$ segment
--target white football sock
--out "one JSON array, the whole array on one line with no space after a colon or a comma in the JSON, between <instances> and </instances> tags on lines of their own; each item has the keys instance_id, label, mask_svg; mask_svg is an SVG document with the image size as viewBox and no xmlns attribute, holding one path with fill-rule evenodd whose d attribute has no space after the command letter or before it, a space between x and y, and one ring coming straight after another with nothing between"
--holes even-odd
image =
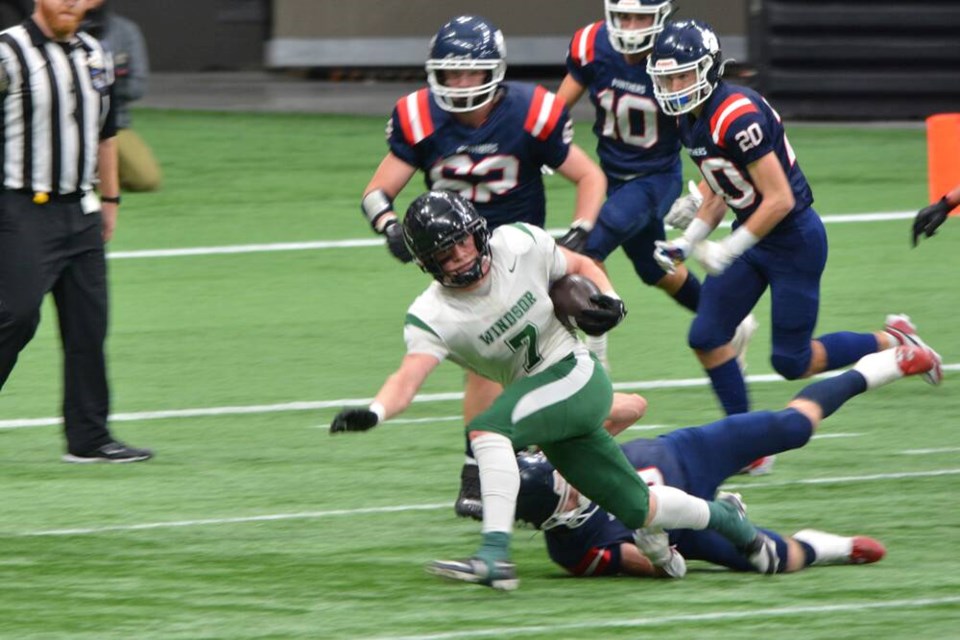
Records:
<instances>
[{"instance_id":1,"label":"white football sock","mask_svg":"<svg viewBox=\"0 0 960 640\"><path fill-rule=\"evenodd\" d=\"M897 362L895 349L888 349L864 356L854 365L853 369L859 372L866 380L868 389L876 388L890 383L904 376Z\"/></svg>"},{"instance_id":2,"label":"white football sock","mask_svg":"<svg viewBox=\"0 0 960 640\"><path fill-rule=\"evenodd\" d=\"M853 549L853 538L841 536L811 529L806 529L796 533L792 536L795 540L807 543L813 550L816 557L811 565L836 564L843 564L848 562Z\"/></svg>"},{"instance_id":3,"label":"white football sock","mask_svg":"<svg viewBox=\"0 0 960 640\"><path fill-rule=\"evenodd\" d=\"M482 532L512 532L513 524L517 496L520 485L520 475L512 443L507 437L494 433L487 433L472 440L472 448L479 467L483 513Z\"/></svg>"},{"instance_id":4,"label":"white football sock","mask_svg":"<svg viewBox=\"0 0 960 640\"><path fill-rule=\"evenodd\" d=\"M900 339L900 335L891 331L884 331L883 333L885 337L884 345L878 345L880 351L881 350L891 349L904 344L911 344L908 342L906 343Z\"/></svg>"},{"instance_id":5,"label":"white football sock","mask_svg":"<svg viewBox=\"0 0 960 640\"><path fill-rule=\"evenodd\" d=\"M700 530L706 529L710 519L710 511L707 502L702 499L690 495L679 489L663 485L649 486L650 493L655 495L657 503L656 511L652 519L647 526L668 529L674 529L678 528Z\"/></svg>"},{"instance_id":6,"label":"white football sock","mask_svg":"<svg viewBox=\"0 0 960 640\"><path fill-rule=\"evenodd\" d=\"M585 343L587 347L599 360L605 369L609 370L608 347L607 333L600 336L595 336L585 335Z\"/></svg>"}]
</instances>

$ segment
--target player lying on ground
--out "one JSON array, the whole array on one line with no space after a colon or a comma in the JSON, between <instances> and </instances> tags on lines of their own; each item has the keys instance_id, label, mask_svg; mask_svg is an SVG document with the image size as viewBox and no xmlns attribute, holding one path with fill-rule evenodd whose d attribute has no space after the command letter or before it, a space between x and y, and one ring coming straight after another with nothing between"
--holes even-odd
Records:
<instances>
[{"instance_id":1,"label":"player lying on ground","mask_svg":"<svg viewBox=\"0 0 960 640\"><path fill-rule=\"evenodd\" d=\"M557 318L548 290L562 276L575 273L594 281L603 293L592 298L597 307L584 311L576 324L591 335L606 332L620 323L626 312L605 273L590 259L560 247L545 231L526 223L498 227L491 235L472 203L450 191L431 191L412 202L402 223L405 241L420 268L436 280L409 307L403 332L408 349L398 369L388 377L368 407L345 408L332 420L331 433L367 430L407 408L428 376L447 358L465 368L504 385L504 392L466 426L479 467L483 512L482 543L470 559L433 562L427 570L441 576L507 590L519 586L509 551L520 479L515 450L537 444L562 474L633 530L647 526L717 530L757 566L765 571L775 555L773 545L730 502L706 501L665 486L647 488L603 425L610 412L613 395L611 381L596 359Z\"/></svg>"},{"instance_id":2,"label":"player lying on ground","mask_svg":"<svg viewBox=\"0 0 960 640\"><path fill-rule=\"evenodd\" d=\"M622 445L623 452L641 477L652 486L666 484L707 500L719 498L718 487L750 460L804 446L821 423L851 397L907 376L940 371L940 357L926 346L907 345L865 356L849 372L808 385L781 412L759 411L731 416L704 426L676 430L654 439L637 439ZM680 531L632 530L581 495L541 455L520 454L521 484L517 505L517 518L544 531L550 559L577 576L628 575L682 577L685 573L684 558L702 560L740 571L756 571L727 541L709 531ZM845 537L808 529L786 537L765 528L764 532L776 545L776 560L767 567L767 573L797 571L812 565L869 563L879 561L886 551L880 542L864 536Z\"/></svg>"}]
</instances>

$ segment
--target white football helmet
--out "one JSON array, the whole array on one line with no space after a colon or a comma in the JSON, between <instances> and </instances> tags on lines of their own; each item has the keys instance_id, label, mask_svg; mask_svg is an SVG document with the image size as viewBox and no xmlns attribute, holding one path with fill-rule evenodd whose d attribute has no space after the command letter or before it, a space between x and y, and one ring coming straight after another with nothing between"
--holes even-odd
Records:
<instances>
[{"instance_id":1,"label":"white football helmet","mask_svg":"<svg viewBox=\"0 0 960 640\"><path fill-rule=\"evenodd\" d=\"M609 40L613 48L620 53L629 54L636 54L646 52L652 48L656 35L662 31L666 19L674 10L673 3L669 0L605 0L605 14ZM651 26L638 29L623 28L621 14L649 15L653 17L653 22Z\"/></svg>"}]
</instances>

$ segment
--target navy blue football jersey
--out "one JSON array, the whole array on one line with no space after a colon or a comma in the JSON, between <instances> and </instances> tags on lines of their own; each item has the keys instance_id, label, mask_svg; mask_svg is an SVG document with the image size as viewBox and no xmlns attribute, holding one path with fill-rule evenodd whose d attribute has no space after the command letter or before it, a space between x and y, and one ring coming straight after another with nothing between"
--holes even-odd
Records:
<instances>
[{"instance_id":1,"label":"navy blue football jersey","mask_svg":"<svg viewBox=\"0 0 960 640\"><path fill-rule=\"evenodd\" d=\"M812 192L787 138L779 115L762 96L748 88L720 82L706 102L699 117L680 116L680 133L683 144L714 192L722 195L741 223L759 207L763 196L757 192L749 174L747 166L771 152L775 153L790 183L795 200L795 208L787 215L809 208L813 202Z\"/></svg>"},{"instance_id":2,"label":"navy blue football jersey","mask_svg":"<svg viewBox=\"0 0 960 640\"><path fill-rule=\"evenodd\" d=\"M721 484L751 461L760 457L802 447L813 434L812 422L793 408L777 412L755 412L731 415L706 425L675 430L654 439L637 439L621 445L624 454L648 485L668 485L705 500L712 500ZM544 532L550 559L577 575L612 575L620 572L620 543L633 543L633 531L602 509L598 509L582 526L572 529L561 526ZM740 571L753 570L748 562L731 543L714 531L670 530L669 539L687 560L699 559ZM785 559L786 547L778 533L763 529L778 545L778 551Z\"/></svg>"},{"instance_id":3,"label":"navy blue football jersey","mask_svg":"<svg viewBox=\"0 0 960 640\"><path fill-rule=\"evenodd\" d=\"M450 113L439 107L429 89L421 89L402 98L397 102L387 129L388 144L391 152L405 162L422 170L428 188L453 190L472 201L491 228L514 222L525 222L541 227L545 225L546 201L541 170L543 164L556 169L567 159L572 139L572 125L567 110L556 96L541 86L525 83L508 82L501 85L501 95L485 122L476 128L462 124Z\"/></svg>"},{"instance_id":4,"label":"navy blue football jersey","mask_svg":"<svg viewBox=\"0 0 960 640\"><path fill-rule=\"evenodd\" d=\"M654 96L652 80L646 70L645 60L637 64L628 64L623 54L615 51L609 41L606 24L601 20L578 30L573 37L569 47L566 64L569 74L580 84L588 89L590 101L597 110L593 130L598 140L597 151L601 165L607 175L620 180L656 173L680 171L680 143L676 118L662 113Z\"/></svg>"}]
</instances>

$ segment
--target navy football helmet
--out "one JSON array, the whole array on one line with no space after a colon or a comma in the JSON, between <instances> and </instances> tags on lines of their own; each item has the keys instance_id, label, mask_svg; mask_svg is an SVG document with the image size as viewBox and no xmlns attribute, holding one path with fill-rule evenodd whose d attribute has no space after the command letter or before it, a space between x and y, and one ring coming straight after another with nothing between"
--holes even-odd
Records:
<instances>
[{"instance_id":1,"label":"navy football helmet","mask_svg":"<svg viewBox=\"0 0 960 640\"><path fill-rule=\"evenodd\" d=\"M428 83L438 105L448 112L470 112L492 102L499 84L504 80L506 68L506 50L502 32L487 20L476 16L459 16L444 24L431 41L429 58L426 63L426 68ZM473 87L448 87L444 82L443 71L483 70L488 72L488 77L483 84Z\"/></svg>"},{"instance_id":2,"label":"navy football helmet","mask_svg":"<svg viewBox=\"0 0 960 640\"><path fill-rule=\"evenodd\" d=\"M583 525L599 508L582 494L577 493L576 507L569 509L565 508L575 490L554 468L542 453L533 454L521 453L517 457L521 481L516 504L516 520L524 522L539 530L548 530L562 525L572 529Z\"/></svg>"},{"instance_id":3,"label":"navy football helmet","mask_svg":"<svg viewBox=\"0 0 960 640\"><path fill-rule=\"evenodd\" d=\"M620 53L629 54L637 54L645 52L652 48L656 35L662 31L667 18L674 10L673 3L669 0L605 0L605 14L609 40L613 48ZM645 28L635 29L622 27L622 14L650 15L654 18L651 26Z\"/></svg>"},{"instance_id":4,"label":"navy football helmet","mask_svg":"<svg viewBox=\"0 0 960 640\"><path fill-rule=\"evenodd\" d=\"M403 238L415 261L423 271L430 274L443 286L455 288L466 287L476 282L489 271L491 256L486 220L478 213L472 203L454 192L437 190L427 192L413 201L407 210L403 222ZM469 235L473 236L478 255L471 269L455 274L445 272L437 255L465 240Z\"/></svg>"},{"instance_id":5,"label":"navy football helmet","mask_svg":"<svg viewBox=\"0 0 960 640\"><path fill-rule=\"evenodd\" d=\"M719 40L713 30L706 24L696 19L668 23L656 40L647 62L647 71L654 81L654 94L662 110L669 115L678 115L689 112L704 102L711 95L721 79L724 64L721 59ZM685 87L676 90L672 85L672 79L676 74L695 72L694 82Z\"/></svg>"}]
</instances>

